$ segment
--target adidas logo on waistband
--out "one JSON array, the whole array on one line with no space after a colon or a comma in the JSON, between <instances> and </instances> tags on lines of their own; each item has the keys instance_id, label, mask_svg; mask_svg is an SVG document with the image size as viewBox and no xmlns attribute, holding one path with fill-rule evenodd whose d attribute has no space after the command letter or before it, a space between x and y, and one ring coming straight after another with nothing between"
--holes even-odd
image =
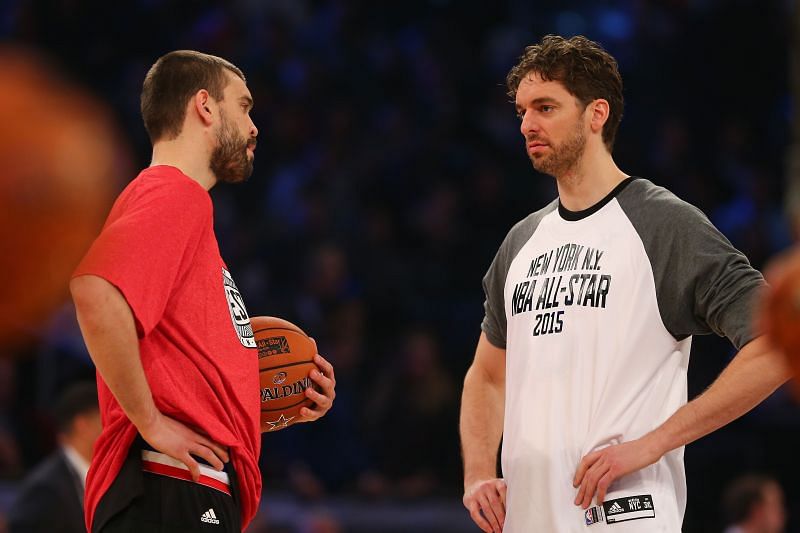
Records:
<instances>
[{"instance_id":1,"label":"adidas logo on waistband","mask_svg":"<svg viewBox=\"0 0 800 533\"><path fill-rule=\"evenodd\" d=\"M616 502L613 504L608 511L608 514L618 513L623 512L623 508Z\"/></svg>"},{"instance_id":2,"label":"adidas logo on waistband","mask_svg":"<svg viewBox=\"0 0 800 533\"><path fill-rule=\"evenodd\" d=\"M202 522L214 524L219 525L220 523L215 514L213 508L208 509L201 517Z\"/></svg>"}]
</instances>

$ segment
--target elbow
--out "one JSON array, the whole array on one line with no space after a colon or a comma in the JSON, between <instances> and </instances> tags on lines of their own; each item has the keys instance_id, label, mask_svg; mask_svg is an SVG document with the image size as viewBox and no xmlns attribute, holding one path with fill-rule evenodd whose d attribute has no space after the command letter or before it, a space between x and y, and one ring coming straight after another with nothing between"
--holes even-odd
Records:
<instances>
[{"instance_id":1,"label":"elbow","mask_svg":"<svg viewBox=\"0 0 800 533\"><path fill-rule=\"evenodd\" d=\"M496 372L492 372L476 363L473 363L468 370L464 379L464 387L490 387L495 389L504 387L504 378Z\"/></svg>"},{"instance_id":2,"label":"elbow","mask_svg":"<svg viewBox=\"0 0 800 533\"><path fill-rule=\"evenodd\" d=\"M89 281L89 276L79 276L70 280L69 289L73 302L78 309L85 307L85 304L91 300L88 293L91 288L91 284Z\"/></svg>"},{"instance_id":3,"label":"elbow","mask_svg":"<svg viewBox=\"0 0 800 533\"><path fill-rule=\"evenodd\" d=\"M103 302L107 299L108 291L112 286L106 281L99 277L91 275L83 275L74 278L70 281L69 288L71 296L77 312L80 314L86 314L101 306Z\"/></svg>"}]
</instances>

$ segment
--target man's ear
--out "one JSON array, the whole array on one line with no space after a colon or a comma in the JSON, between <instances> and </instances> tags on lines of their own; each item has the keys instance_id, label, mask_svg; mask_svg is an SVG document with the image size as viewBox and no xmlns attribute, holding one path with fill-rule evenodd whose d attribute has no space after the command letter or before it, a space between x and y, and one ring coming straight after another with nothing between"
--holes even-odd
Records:
<instances>
[{"instance_id":1,"label":"man's ear","mask_svg":"<svg viewBox=\"0 0 800 533\"><path fill-rule=\"evenodd\" d=\"M610 111L610 107L608 101L604 99L597 99L588 104L590 125L592 132L597 133L602 132L603 127L609 117Z\"/></svg>"},{"instance_id":2,"label":"man's ear","mask_svg":"<svg viewBox=\"0 0 800 533\"><path fill-rule=\"evenodd\" d=\"M211 98L207 90L201 88L193 97L191 101L191 108L197 115L203 124L207 126L211 125L213 116L211 102Z\"/></svg>"}]
</instances>

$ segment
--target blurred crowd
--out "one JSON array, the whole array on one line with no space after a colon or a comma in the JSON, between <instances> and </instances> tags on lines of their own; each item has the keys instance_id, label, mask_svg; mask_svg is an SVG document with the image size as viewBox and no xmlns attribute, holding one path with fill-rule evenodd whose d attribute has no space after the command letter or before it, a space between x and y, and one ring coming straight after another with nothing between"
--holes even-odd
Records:
<instances>
[{"instance_id":1,"label":"blurred crowd","mask_svg":"<svg viewBox=\"0 0 800 533\"><path fill-rule=\"evenodd\" d=\"M228 58L244 71L256 104L252 116L260 131L254 175L245 185L214 188L215 221L222 254L236 278L251 315L276 315L295 322L312 335L337 372L336 406L323 421L264 436L262 458L266 494L284 490L311 502L349 494L372 501L390 499L414 502L436 497L461 498L457 422L461 380L471 360L483 312L481 278L510 226L555 197L553 178L536 174L529 164L503 79L524 47L547 33L584 34L601 42L618 59L625 84L626 107L614 157L623 170L664 185L702 210L759 268L791 241L782 203L785 155L791 129L788 74L790 2L749 0L571 1L569 7L553 1L462 2L449 0L391 2L286 0L179 1L87 2L13 0L0 8L0 36L38 51L72 81L83 86L110 109L124 133L136 168L147 166L151 150L140 118L138 97L145 72L156 58L171 49L195 49ZM68 383L94 375L69 303L43 321L37 341L14 347L0 362L0 479L14 484L55 446L55 429L49 405ZM800 471L788 455L800 445L800 410L781 392L750 416L687 449L689 500L685 532L721 530L718 502L724 485L745 469L771 470L781 481ZM726 341L698 338L693 353L690 395L706 387L733 353ZM800 513L800 490L788 487L786 500ZM119 191L136 173L125 169L114 186Z\"/></svg>"}]
</instances>

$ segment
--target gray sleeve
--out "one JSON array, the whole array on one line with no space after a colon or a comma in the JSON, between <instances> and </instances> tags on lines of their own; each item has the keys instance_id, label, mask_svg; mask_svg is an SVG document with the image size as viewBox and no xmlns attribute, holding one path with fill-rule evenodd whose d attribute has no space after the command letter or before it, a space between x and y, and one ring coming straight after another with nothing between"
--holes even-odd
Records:
<instances>
[{"instance_id":1,"label":"gray sleeve","mask_svg":"<svg viewBox=\"0 0 800 533\"><path fill-rule=\"evenodd\" d=\"M506 328L507 324L505 310L504 291L505 283L511 263L525 243L530 239L543 217L557 207L557 201L554 201L545 208L530 215L515 225L506 236L483 279L483 287L485 295L484 307L485 315L481 324L481 329L486 335L491 344L499 348L506 349Z\"/></svg>"},{"instance_id":2,"label":"gray sleeve","mask_svg":"<svg viewBox=\"0 0 800 533\"><path fill-rule=\"evenodd\" d=\"M645 180L636 180L619 195L618 200L641 238L652 267L659 309L665 327L679 341L691 335L715 333L726 337L739 349L756 336L752 321L752 311L754 300L765 285L762 275L750 265L748 259L729 242L699 209L679 199L668 191Z\"/></svg>"}]
</instances>

